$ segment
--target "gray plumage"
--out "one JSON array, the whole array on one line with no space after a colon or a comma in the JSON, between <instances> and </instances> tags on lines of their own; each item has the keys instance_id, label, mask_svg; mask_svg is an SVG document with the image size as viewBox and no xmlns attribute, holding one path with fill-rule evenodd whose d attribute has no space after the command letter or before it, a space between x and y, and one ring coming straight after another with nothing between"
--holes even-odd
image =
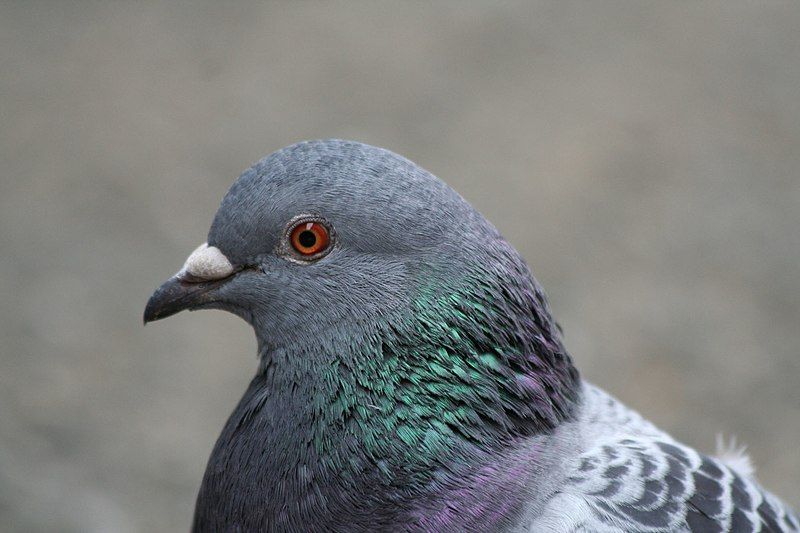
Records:
<instances>
[{"instance_id":1,"label":"gray plumage","mask_svg":"<svg viewBox=\"0 0 800 533\"><path fill-rule=\"evenodd\" d=\"M531 514L521 530L531 531L596 532L654 532L679 531L707 532L800 531L797 517L785 504L759 486L752 477L739 473L718 459L704 455L678 442L598 388L584 383L583 405L574 429L563 428L575 441L575 450L563 465L558 486L545 505Z\"/></svg>"},{"instance_id":2,"label":"gray plumage","mask_svg":"<svg viewBox=\"0 0 800 533\"><path fill-rule=\"evenodd\" d=\"M193 530L356 531L510 531L611 532L634 531L799 531L796 515L746 473L685 447L600 390L580 380L543 293L520 256L480 214L441 181L404 158L382 149L347 141L330 140L299 143L272 154L245 172L226 195L209 232L208 241L191 255L183 269L154 293L145 310L145 322L160 319L185 309L217 308L235 313L253 325L258 342L259 370L216 443L198 497Z\"/></svg>"}]
</instances>

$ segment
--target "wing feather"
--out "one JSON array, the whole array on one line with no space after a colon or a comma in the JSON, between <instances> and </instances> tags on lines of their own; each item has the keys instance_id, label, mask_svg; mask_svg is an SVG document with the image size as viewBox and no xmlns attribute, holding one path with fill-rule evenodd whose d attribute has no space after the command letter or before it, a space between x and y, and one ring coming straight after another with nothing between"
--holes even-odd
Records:
<instances>
[{"instance_id":1,"label":"wing feather","mask_svg":"<svg viewBox=\"0 0 800 533\"><path fill-rule=\"evenodd\" d=\"M751 479L741 476L716 459L701 454L672 440L662 434L658 437L648 435L606 440L581 455L572 474L562 489L552 500L542 517L532 526L531 531L679 532L786 532L799 531L797 517L776 498L762 489ZM570 515L570 520L556 521L555 513Z\"/></svg>"}]
</instances>

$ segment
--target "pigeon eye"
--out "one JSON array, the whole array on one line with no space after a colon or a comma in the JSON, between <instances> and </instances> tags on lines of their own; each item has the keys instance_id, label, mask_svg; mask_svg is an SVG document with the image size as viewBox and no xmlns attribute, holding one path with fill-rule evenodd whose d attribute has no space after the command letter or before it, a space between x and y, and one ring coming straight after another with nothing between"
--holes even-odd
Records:
<instances>
[{"instance_id":1,"label":"pigeon eye","mask_svg":"<svg viewBox=\"0 0 800 533\"><path fill-rule=\"evenodd\" d=\"M304 258L315 258L327 250L330 244L330 235L327 227L319 221L301 221L292 228L289 233L289 240L294 250Z\"/></svg>"}]
</instances>

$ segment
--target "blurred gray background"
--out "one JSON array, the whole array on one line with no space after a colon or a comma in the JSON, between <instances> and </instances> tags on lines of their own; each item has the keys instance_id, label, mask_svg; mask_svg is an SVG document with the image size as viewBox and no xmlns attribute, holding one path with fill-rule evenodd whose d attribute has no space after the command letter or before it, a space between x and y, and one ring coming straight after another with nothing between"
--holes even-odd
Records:
<instances>
[{"instance_id":1,"label":"blurred gray background","mask_svg":"<svg viewBox=\"0 0 800 533\"><path fill-rule=\"evenodd\" d=\"M800 51L800 5L795 2L700 2L413 3L141 3L3 2L0 6L0 245L0 530L187 531L194 499L212 444L256 368L255 343L246 323L220 312L188 313L142 328L141 313L152 290L176 270L205 235L219 202L236 175L264 155L296 140L325 137L353 138L399 151L446 180L479 208L523 253L549 294L569 347L585 377L601 385L689 444L712 452L717 431L737 436L749 446L762 482L796 506L800 505Z\"/></svg>"}]
</instances>

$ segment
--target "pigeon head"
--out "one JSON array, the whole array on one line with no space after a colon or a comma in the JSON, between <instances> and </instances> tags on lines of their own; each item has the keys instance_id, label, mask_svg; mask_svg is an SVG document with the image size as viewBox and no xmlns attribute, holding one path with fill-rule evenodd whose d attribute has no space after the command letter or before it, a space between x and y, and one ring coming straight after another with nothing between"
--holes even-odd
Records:
<instances>
[{"instance_id":1,"label":"pigeon head","mask_svg":"<svg viewBox=\"0 0 800 533\"><path fill-rule=\"evenodd\" d=\"M477 444L551 429L570 414L576 396L577 378L542 293L521 257L479 213L443 182L411 162L389 151L350 141L328 140L299 143L275 152L244 172L227 193L214 219L206 242L189 257L183 269L155 292L146 306L145 323L185 310L216 308L233 312L253 325L259 344L260 368L271 397L282 397L281 409L310 425L344 426L349 418L377 420L395 436L399 427L410 428L406 439L413 445L432 433L458 435Z\"/></svg>"},{"instance_id":2,"label":"pigeon head","mask_svg":"<svg viewBox=\"0 0 800 533\"><path fill-rule=\"evenodd\" d=\"M154 300L146 320L161 318L182 309L219 308L234 312L251 323L260 339L271 344L314 343L327 332L379 318L403 307L408 308L421 281L430 284L460 275L464 259L474 256L482 241L497 239L497 233L446 185L407 160L381 149L352 142L327 141L299 143L270 155L244 173L226 195L212 225L207 242L192 255L174 281L199 291L196 299Z\"/></svg>"}]
</instances>

